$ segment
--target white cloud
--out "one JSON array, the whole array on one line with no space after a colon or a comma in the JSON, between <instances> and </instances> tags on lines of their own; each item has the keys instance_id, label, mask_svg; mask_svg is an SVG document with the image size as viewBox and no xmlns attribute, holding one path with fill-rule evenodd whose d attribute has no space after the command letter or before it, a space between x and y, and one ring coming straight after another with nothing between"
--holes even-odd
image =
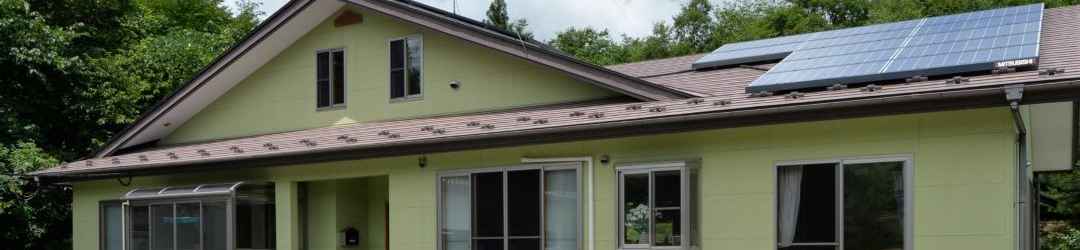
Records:
<instances>
[{"instance_id":1,"label":"white cloud","mask_svg":"<svg viewBox=\"0 0 1080 250\"><path fill-rule=\"evenodd\" d=\"M539 40L547 40L553 37L558 32L573 27L591 27L601 29L608 29L613 36L624 34L634 37L641 37L650 33L654 23L659 22L668 22L686 0L527 0L508 0L507 4L511 19L525 18L530 24L530 28ZM484 19L490 0L458 0L458 14L479 20ZM453 0L419 0L421 2L448 10L452 9Z\"/></svg>"},{"instance_id":2,"label":"white cloud","mask_svg":"<svg viewBox=\"0 0 1080 250\"><path fill-rule=\"evenodd\" d=\"M633 37L647 36L656 22L670 22L671 18L687 0L507 0L508 8L511 19L525 18L530 24L530 29L539 40L545 41L552 38L558 32L573 27L590 27L609 30L614 37L624 34ZM483 19L491 0L456 0L458 14L479 20ZM288 0L262 0L261 10L269 15L285 4ZM453 12L454 0L417 0L420 2ZM231 8L237 0L229 0Z\"/></svg>"}]
</instances>

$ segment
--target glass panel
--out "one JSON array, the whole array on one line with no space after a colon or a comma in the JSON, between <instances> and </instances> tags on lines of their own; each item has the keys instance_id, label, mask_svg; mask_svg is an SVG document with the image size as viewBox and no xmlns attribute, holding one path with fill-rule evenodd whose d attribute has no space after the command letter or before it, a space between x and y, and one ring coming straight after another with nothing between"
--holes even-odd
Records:
<instances>
[{"instance_id":1,"label":"glass panel","mask_svg":"<svg viewBox=\"0 0 1080 250\"><path fill-rule=\"evenodd\" d=\"M218 202L207 202L202 204L203 208L203 232L204 250L227 250L227 226L228 224L226 215L227 213L227 204L223 201Z\"/></svg>"},{"instance_id":2,"label":"glass panel","mask_svg":"<svg viewBox=\"0 0 1080 250\"><path fill-rule=\"evenodd\" d=\"M136 197L149 196L158 195L158 194L161 190L161 188L154 188L152 189L137 189L134 191L126 195L128 197Z\"/></svg>"},{"instance_id":3,"label":"glass panel","mask_svg":"<svg viewBox=\"0 0 1080 250\"><path fill-rule=\"evenodd\" d=\"M504 239L492 239L474 240L474 245L473 250L504 250Z\"/></svg>"},{"instance_id":4,"label":"glass panel","mask_svg":"<svg viewBox=\"0 0 1080 250\"><path fill-rule=\"evenodd\" d=\"M408 80L407 95L417 95L421 93L422 69L422 41L418 38L410 38L406 40L408 42L406 47L408 51L407 66L408 67L407 71L408 75L406 79Z\"/></svg>"},{"instance_id":5,"label":"glass panel","mask_svg":"<svg viewBox=\"0 0 1080 250\"><path fill-rule=\"evenodd\" d=\"M544 245L547 250L573 250L577 249L578 228L578 209L577 172L574 170L560 170L558 171L545 171L545 241Z\"/></svg>"},{"instance_id":6,"label":"glass panel","mask_svg":"<svg viewBox=\"0 0 1080 250\"><path fill-rule=\"evenodd\" d=\"M397 69L405 67L404 60L404 40L396 40L390 42L390 69Z\"/></svg>"},{"instance_id":7,"label":"glass panel","mask_svg":"<svg viewBox=\"0 0 1080 250\"><path fill-rule=\"evenodd\" d=\"M514 171L508 172L507 191L507 197L509 234L511 236L540 236L541 210L541 183L540 170L524 170L522 171Z\"/></svg>"},{"instance_id":8,"label":"glass panel","mask_svg":"<svg viewBox=\"0 0 1080 250\"><path fill-rule=\"evenodd\" d=\"M681 186L680 171L665 171L663 172L656 172L654 175L654 198L657 208L670 208L681 207Z\"/></svg>"},{"instance_id":9,"label":"glass panel","mask_svg":"<svg viewBox=\"0 0 1080 250\"><path fill-rule=\"evenodd\" d=\"M325 52L317 53L317 77L316 81L317 101L317 107L325 107L330 105L330 87L329 89L330 79L329 54Z\"/></svg>"},{"instance_id":10,"label":"glass panel","mask_svg":"<svg viewBox=\"0 0 1080 250\"><path fill-rule=\"evenodd\" d=\"M197 186L184 186L182 187L168 187L160 194L181 194L192 193L196 187Z\"/></svg>"},{"instance_id":11,"label":"glass panel","mask_svg":"<svg viewBox=\"0 0 1080 250\"><path fill-rule=\"evenodd\" d=\"M197 250L201 249L201 242L200 237L201 226L200 203L181 203L176 205L176 216L175 220L176 226L176 246L178 250Z\"/></svg>"},{"instance_id":12,"label":"glass panel","mask_svg":"<svg viewBox=\"0 0 1080 250\"><path fill-rule=\"evenodd\" d=\"M390 78L391 82L390 86L391 90L391 98L395 98L404 97L405 95L404 84L405 74L403 69L396 70L392 70L390 74Z\"/></svg>"},{"instance_id":13,"label":"glass panel","mask_svg":"<svg viewBox=\"0 0 1080 250\"><path fill-rule=\"evenodd\" d=\"M790 220L794 222L794 231L790 243L837 243L836 226L836 164L820 164L818 165L784 166L779 169L782 178L792 173L793 178L798 177L798 180L782 179L778 180L780 197L777 215L782 219L787 213L792 213ZM790 192L799 193L795 196L783 194ZM783 244L785 240L781 238L779 243ZM779 233L783 236L782 227ZM794 173L797 169L798 174Z\"/></svg>"},{"instance_id":14,"label":"glass panel","mask_svg":"<svg viewBox=\"0 0 1080 250\"><path fill-rule=\"evenodd\" d=\"M511 239L509 242L509 250L539 250L541 246L540 245L540 239Z\"/></svg>"},{"instance_id":15,"label":"glass panel","mask_svg":"<svg viewBox=\"0 0 1080 250\"><path fill-rule=\"evenodd\" d=\"M441 180L442 189L440 207L442 223L442 228L440 232L442 237L442 245L444 250L465 250L469 249L468 242L470 223L470 201L469 176L453 176L451 177L443 177Z\"/></svg>"},{"instance_id":16,"label":"glass panel","mask_svg":"<svg viewBox=\"0 0 1080 250\"><path fill-rule=\"evenodd\" d=\"M236 184L234 183L230 183L228 184L211 184L203 185L199 188L197 192L201 193L206 192L225 192L230 191L230 187L231 188Z\"/></svg>"},{"instance_id":17,"label":"glass panel","mask_svg":"<svg viewBox=\"0 0 1080 250\"><path fill-rule=\"evenodd\" d=\"M788 247L784 247L778 248L781 250L835 250L839 248L836 246L790 246Z\"/></svg>"},{"instance_id":18,"label":"glass panel","mask_svg":"<svg viewBox=\"0 0 1080 250\"><path fill-rule=\"evenodd\" d=\"M270 249L274 247L274 204L262 201L248 200L238 200L236 211L236 236L237 248L256 249Z\"/></svg>"},{"instance_id":19,"label":"glass panel","mask_svg":"<svg viewBox=\"0 0 1080 250\"><path fill-rule=\"evenodd\" d=\"M903 249L903 206L904 195L903 172L903 162L885 162L881 163L853 164L844 166L844 243L846 249L882 250L889 249Z\"/></svg>"},{"instance_id":20,"label":"glass panel","mask_svg":"<svg viewBox=\"0 0 1080 250\"><path fill-rule=\"evenodd\" d=\"M345 100L345 64L344 51L334 51L333 54L333 91L332 89L333 97L333 104L343 104Z\"/></svg>"},{"instance_id":21,"label":"glass panel","mask_svg":"<svg viewBox=\"0 0 1080 250\"><path fill-rule=\"evenodd\" d=\"M681 179L680 171L664 171L654 173L654 186L653 184L655 206L657 211L654 214L654 245L659 246L675 246L680 245L681 233Z\"/></svg>"},{"instance_id":22,"label":"glass panel","mask_svg":"<svg viewBox=\"0 0 1080 250\"><path fill-rule=\"evenodd\" d=\"M101 219L103 226L102 247L106 250L122 250L123 232L122 207L120 203L106 203L102 205L102 214L103 218Z\"/></svg>"},{"instance_id":23,"label":"glass panel","mask_svg":"<svg viewBox=\"0 0 1080 250\"><path fill-rule=\"evenodd\" d=\"M173 242L174 236L173 232L174 228L174 211L173 204L165 204L161 205L151 205L150 210L151 226L150 224L151 250L172 250L174 246Z\"/></svg>"},{"instance_id":24,"label":"glass panel","mask_svg":"<svg viewBox=\"0 0 1080 250\"><path fill-rule=\"evenodd\" d=\"M482 237L503 236L503 211L503 172L495 172L493 173L481 173L473 175L473 191L475 195L473 216L475 223L473 237Z\"/></svg>"},{"instance_id":25,"label":"glass panel","mask_svg":"<svg viewBox=\"0 0 1080 250\"><path fill-rule=\"evenodd\" d=\"M150 250L150 227L149 223L150 219L149 214L149 207L144 205L140 206L138 205L130 206L131 220L131 232L129 237L131 237L130 244L131 244L130 249L135 250Z\"/></svg>"},{"instance_id":26,"label":"glass panel","mask_svg":"<svg viewBox=\"0 0 1080 250\"><path fill-rule=\"evenodd\" d=\"M390 58L390 82L391 98L396 98L405 96L405 45L403 40L398 40L390 42L390 50L389 54Z\"/></svg>"},{"instance_id":27,"label":"glass panel","mask_svg":"<svg viewBox=\"0 0 1080 250\"><path fill-rule=\"evenodd\" d=\"M649 236L648 232L650 215L651 210L649 206L649 176L646 172L645 174L630 174L624 175L623 192L624 241L623 244L649 244Z\"/></svg>"},{"instance_id":28,"label":"glass panel","mask_svg":"<svg viewBox=\"0 0 1080 250\"><path fill-rule=\"evenodd\" d=\"M659 246L677 246L681 244L681 211L677 209L668 209L666 210L660 210L655 212L655 224L654 228L655 234L655 240L654 245Z\"/></svg>"}]
</instances>

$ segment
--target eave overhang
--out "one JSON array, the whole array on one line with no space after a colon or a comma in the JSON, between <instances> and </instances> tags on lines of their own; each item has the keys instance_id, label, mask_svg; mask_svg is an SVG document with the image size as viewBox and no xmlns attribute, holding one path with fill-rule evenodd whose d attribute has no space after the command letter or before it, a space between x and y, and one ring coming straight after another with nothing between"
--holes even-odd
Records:
<instances>
[{"instance_id":1,"label":"eave overhang","mask_svg":"<svg viewBox=\"0 0 1080 250\"><path fill-rule=\"evenodd\" d=\"M1024 86L1024 104L1079 100L1080 96L1080 78L1064 78L1016 85L1000 85L953 89L946 91L914 93L782 106L763 107L663 117L630 120L561 127L555 127L516 131L395 142L370 145L287 152L272 154L231 157L227 159L215 159L144 165L103 169L73 170L60 173L38 173L34 176L54 181L71 181L120 177L201 172L213 170L284 166L324 162L449 152L502 147L671 133L715 129L766 125L771 124L842 119L864 117L1008 106L1005 97L1005 90L1010 87Z\"/></svg>"}]
</instances>

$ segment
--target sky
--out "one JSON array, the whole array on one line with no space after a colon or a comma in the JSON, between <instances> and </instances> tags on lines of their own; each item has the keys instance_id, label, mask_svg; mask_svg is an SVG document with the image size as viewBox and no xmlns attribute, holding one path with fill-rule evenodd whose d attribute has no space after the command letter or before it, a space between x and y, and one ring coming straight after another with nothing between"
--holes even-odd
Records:
<instances>
[{"instance_id":1,"label":"sky","mask_svg":"<svg viewBox=\"0 0 1080 250\"><path fill-rule=\"evenodd\" d=\"M670 23L672 18L686 0L506 0L511 19L525 18L529 23L529 28L538 40L546 41L554 37L557 32L573 27L590 27L608 30L616 39L621 33L633 37L642 37L650 34L654 23L663 21ZM481 21L491 0L457 0L457 13ZM268 16L289 0L262 0L261 10ZM454 0L416 0L452 12ZM239 0L230 0L232 7Z\"/></svg>"}]
</instances>

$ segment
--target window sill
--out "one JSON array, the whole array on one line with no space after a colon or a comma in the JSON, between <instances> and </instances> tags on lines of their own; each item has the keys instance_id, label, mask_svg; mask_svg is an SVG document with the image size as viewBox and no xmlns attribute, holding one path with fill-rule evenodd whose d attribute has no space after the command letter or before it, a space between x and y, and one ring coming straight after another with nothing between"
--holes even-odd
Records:
<instances>
[{"instance_id":1,"label":"window sill","mask_svg":"<svg viewBox=\"0 0 1080 250\"><path fill-rule=\"evenodd\" d=\"M342 110L346 109L346 105L342 104L337 105L324 107L320 107L316 108L315 112L333 111Z\"/></svg>"},{"instance_id":2,"label":"window sill","mask_svg":"<svg viewBox=\"0 0 1080 250\"><path fill-rule=\"evenodd\" d=\"M424 99L422 95L415 95L413 96L406 96L402 97L392 98L389 101L389 103L400 103L409 102L420 101Z\"/></svg>"}]
</instances>

